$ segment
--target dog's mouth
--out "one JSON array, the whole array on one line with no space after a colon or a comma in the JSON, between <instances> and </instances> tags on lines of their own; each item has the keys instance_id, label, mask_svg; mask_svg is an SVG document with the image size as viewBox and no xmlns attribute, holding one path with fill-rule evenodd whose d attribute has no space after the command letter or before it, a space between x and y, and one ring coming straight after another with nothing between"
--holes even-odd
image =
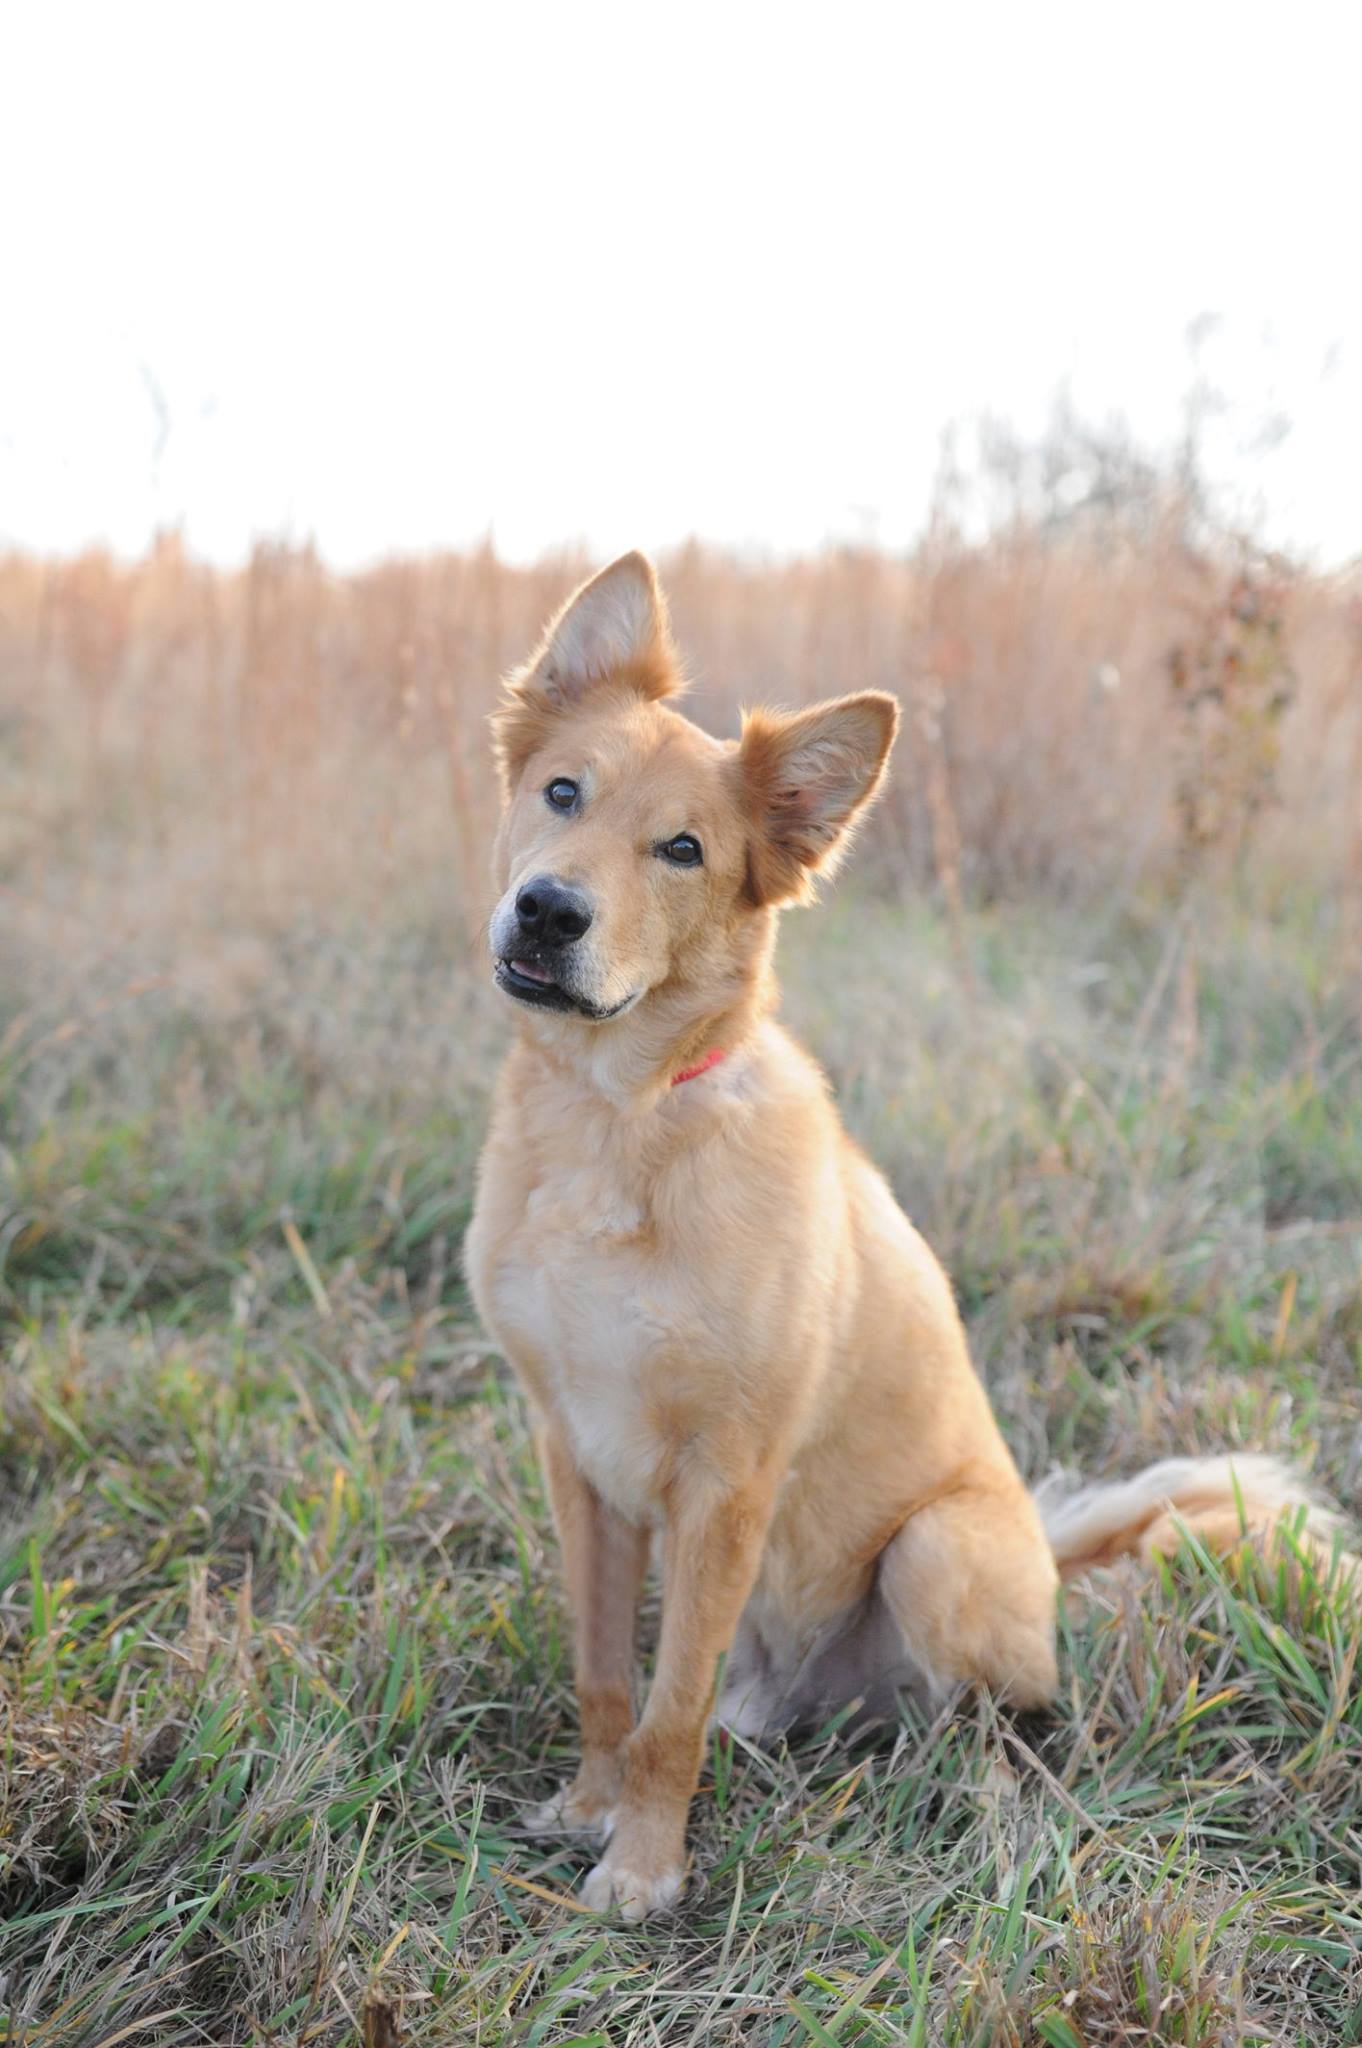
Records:
<instances>
[{"instance_id":1,"label":"dog's mouth","mask_svg":"<svg viewBox=\"0 0 1362 2048\"><path fill-rule=\"evenodd\" d=\"M525 956L501 958L496 965L496 978L499 985L509 994L521 1001L535 1006L563 1010L576 1009L576 1001L558 982L552 970L540 962Z\"/></svg>"},{"instance_id":2,"label":"dog's mouth","mask_svg":"<svg viewBox=\"0 0 1362 2048\"><path fill-rule=\"evenodd\" d=\"M495 977L500 988L518 1000L532 1006L563 1011L574 1011L593 1022L603 1022L620 1014L636 1000L636 991L615 1005L602 1007L572 992L561 983L552 969L541 960L522 955L500 958L496 964Z\"/></svg>"},{"instance_id":3,"label":"dog's mouth","mask_svg":"<svg viewBox=\"0 0 1362 2048\"><path fill-rule=\"evenodd\" d=\"M512 977L519 981L529 981L540 987L557 986L555 978L550 970L526 958L508 960L503 963Z\"/></svg>"}]
</instances>

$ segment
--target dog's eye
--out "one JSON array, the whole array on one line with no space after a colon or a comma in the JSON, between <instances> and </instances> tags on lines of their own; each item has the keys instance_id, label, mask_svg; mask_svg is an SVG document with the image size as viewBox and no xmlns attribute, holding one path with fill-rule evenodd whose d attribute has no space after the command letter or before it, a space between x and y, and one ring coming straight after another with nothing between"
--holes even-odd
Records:
<instances>
[{"instance_id":1,"label":"dog's eye","mask_svg":"<svg viewBox=\"0 0 1362 2048\"><path fill-rule=\"evenodd\" d=\"M562 812L568 812L575 808L579 795L579 784L567 778L555 778L545 787L544 796L550 806Z\"/></svg>"},{"instance_id":2,"label":"dog's eye","mask_svg":"<svg viewBox=\"0 0 1362 2048\"><path fill-rule=\"evenodd\" d=\"M678 866L693 867L702 864L702 850L699 842L692 834L681 834L656 848L659 856Z\"/></svg>"}]
</instances>

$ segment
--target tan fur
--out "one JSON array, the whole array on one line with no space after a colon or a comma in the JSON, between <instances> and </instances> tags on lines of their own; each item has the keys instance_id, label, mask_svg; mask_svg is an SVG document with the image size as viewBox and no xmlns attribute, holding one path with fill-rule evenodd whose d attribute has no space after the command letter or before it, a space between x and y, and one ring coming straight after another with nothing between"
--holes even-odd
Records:
<instances>
[{"instance_id":1,"label":"tan fur","mask_svg":"<svg viewBox=\"0 0 1362 2048\"><path fill-rule=\"evenodd\" d=\"M1247 1539L1271 1539L1279 1528L1326 1574L1337 1567L1351 1576L1358 1561L1341 1547L1345 1527L1340 1516L1319 1499L1300 1474L1269 1456L1249 1454L1167 1459L1124 1481L1106 1482L1063 1495L1047 1488L1038 1502L1062 1577L1068 1581L1127 1555L1147 1564L1174 1553L1188 1531L1212 1552L1225 1554Z\"/></svg>"},{"instance_id":2,"label":"tan fur","mask_svg":"<svg viewBox=\"0 0 1362 2048\"><path fill-rule=\"evenodd\" d=\"M477 1304L533 1402L574 1618L583 1753L579 1777L533 1819L609 1839L583 1897L636 1917L679 1896L687 1826L720 1657L728 1656L721 1716L756 1736L860 1698L874 1709L906 1684L933 1698L976 1683L1024 1706L1044 1702L1055 1690L1056 1557L972 1368L948 1281L882 1178L842 1130L819 1069L772 1018L775 913L833 861L880 782L898 718L892 699L868 692L795 714L754 713L737 743L714 740L667 702L679 680L660 592L643 557L627 556L576 594L509 689L494 728L508 799L498 845L494 946L511 946L517 890L547 872L589 896L594 923L573 950L575 988L611 1020L525 1007L497 1092L466 1256ZM656 1670L645 1713L633 1723L633 1616L650 1529L663 1531L663 1614ZM1152 1540L1162 1498L1156 1485L1123 1519L1093 1505L1065 1568ZM1209 1532L1226 1538L1227 1484L1183 1490ZM705 865L679 871L657 849L682 831L699 837ZM559 816L542 795L561 776L582 785L578 813ZM671 1078L717 1047L724 1061L677 1088Z\"/></svg>"}]
</instances>

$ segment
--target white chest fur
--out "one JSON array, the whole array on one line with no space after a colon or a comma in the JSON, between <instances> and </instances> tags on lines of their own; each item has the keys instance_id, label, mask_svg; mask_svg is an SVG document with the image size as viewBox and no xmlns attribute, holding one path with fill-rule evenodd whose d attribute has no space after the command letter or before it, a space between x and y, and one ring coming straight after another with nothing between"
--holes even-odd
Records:
<instances>
[{"instance_id":1,"label":"white chest fur","mask_svg":"<svg viewBox=\"0 0 1362 2048\"><path fill-rule=\"evenodd\" d=\"M604 1498L634 1519L651 1519L660 1511L659 1489L670 1446L666 1420L667 1384L695 1323L673 1261L660 1249L644 1194L598 1160L547 1178L533 1190L521 1218L503 1241L487 1277L489 1319L512 1359L525 1363L546 1403L568 1435L581 1468Z\"/></svg>"}]
</instances>

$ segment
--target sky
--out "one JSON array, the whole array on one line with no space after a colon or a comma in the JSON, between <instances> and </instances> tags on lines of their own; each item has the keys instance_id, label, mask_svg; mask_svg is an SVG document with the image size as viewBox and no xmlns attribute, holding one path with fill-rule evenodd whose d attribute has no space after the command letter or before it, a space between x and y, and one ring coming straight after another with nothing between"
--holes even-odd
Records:
<instances>
[{"instance_id":1,"label":"sky","mask_svg":"<svg viewBox=\"0 0 1362 2048\"><path fill-rule=\"evenodd\" d=\"M1362 23L1351 5L917 6L724 4L288 4L73 5L46 0L0 20L0 541L59 551L97 540L132 554L161 526L179 524L203 555L231 562L261 533L311 536L336 566L491 537L512 560L579 545L600 556L691 536L777 554L856 536L908 546L925 517L944 431L991 414L1037 434L1061 386L1091 419L1119 414L1152 445L1172 439L1191 377L1188 323L1210 315L1198 369L1227 399L1206 444L1216 482L1274 541L1331 563L1362 551L1362 268L1357 259L1362 143L1355 96ZM1268 453L1254 446L1279 417L1292 428Z\"/></svg>"}]
</instances>

